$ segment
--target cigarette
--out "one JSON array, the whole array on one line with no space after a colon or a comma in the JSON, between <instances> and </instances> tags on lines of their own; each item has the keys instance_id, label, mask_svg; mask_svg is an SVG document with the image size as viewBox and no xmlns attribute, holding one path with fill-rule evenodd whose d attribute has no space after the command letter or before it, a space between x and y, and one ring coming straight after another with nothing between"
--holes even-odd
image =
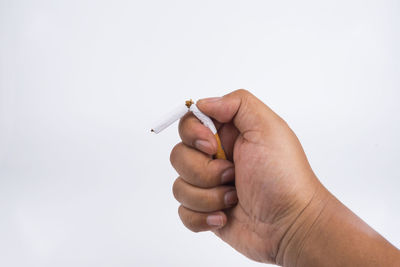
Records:
<instances>
[{"instance_id":1,"label":"cigarette","mask_svg":"<svg viewBox=\"0 0 400 267\"><path fill-rule=\"evenodd\" d=\"M192 112L202 123L204 125L209 128L215 137L217 142L217 153L215 154L215 158L220 159L226 159L226 155L222 146L221 141L216 128L213 122L209 117L199 110L193 100L187 100L183 106L183 104L177 107L163 117L151 130L151 132L158 134L176 121L183 117L187 112Z\"/></svg>"}]
</instances>

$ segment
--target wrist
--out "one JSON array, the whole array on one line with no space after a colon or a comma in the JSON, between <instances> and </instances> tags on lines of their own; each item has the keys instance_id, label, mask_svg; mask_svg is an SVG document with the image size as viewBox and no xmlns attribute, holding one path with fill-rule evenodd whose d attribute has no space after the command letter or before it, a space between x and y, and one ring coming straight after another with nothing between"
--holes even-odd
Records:
<instances>
[{"instance_id":1,"label":"wrist","mask_svg":"<svg viewBox=\"0 0 400 267\"><path fill-rule=\"evenodd\" d=\"M334 197L318 182L315 190L310 200L306 203L304 208L299 213L294 221L283 236L280 242L275 260L277 265L286 266L296 266L297 263L302 254L302 250L304 246L308 241L313 232L317 228L320 221L324 220L323 218L327 216L327 212L326 209L329 203Z\"/></svg>"}]
</instances>

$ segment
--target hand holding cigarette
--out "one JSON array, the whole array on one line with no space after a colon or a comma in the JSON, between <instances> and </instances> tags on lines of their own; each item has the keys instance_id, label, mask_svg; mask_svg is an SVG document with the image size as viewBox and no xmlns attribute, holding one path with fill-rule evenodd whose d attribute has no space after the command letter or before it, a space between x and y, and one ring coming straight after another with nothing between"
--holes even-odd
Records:
<instances>
[{"instance_id":1,"label":"hand holding cigarette","mask_svg":"<svg viewBox=\"0 0 400 267\"><path fill-rule=\"evenodd\" d=\"M174 196L181 204L179 211L180 218L186 227L195 232L210 230L238 251L256 261L287 266L325 266L327 262L332 266L393 266L400 263L399 251L343 205L321 184L311 169L302 147L294 133L282 119L256 97L244 90L239 90L222 97L201 100L197 102L198 109L206 115L214 119L227 159L213 159L218 147L217 140L212 132L191 113L187 113L180 121L179 130L182 142L176 145L171 153L171 162L179 175L174 184L173 189Z\"/></svg>"}]
</instances>

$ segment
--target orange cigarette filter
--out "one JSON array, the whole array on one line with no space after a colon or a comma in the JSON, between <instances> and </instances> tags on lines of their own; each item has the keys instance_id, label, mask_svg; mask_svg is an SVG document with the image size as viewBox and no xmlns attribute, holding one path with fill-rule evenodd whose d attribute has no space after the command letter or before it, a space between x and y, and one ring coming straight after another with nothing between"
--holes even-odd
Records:
<instances>
[{"instance_id":1,"label":"orange cigarette filter","mask_svg":"<svg viewBox=\"0 0 400 267\"><path fill-rule=\"evenodd\" d=\"M215 158L220 159L227 159L226 156L225 152L222 146L220 138L218 132L217 134L216 132L215 137L217 141L217 152L215 156Z\"/></svg>"}]
</instances>

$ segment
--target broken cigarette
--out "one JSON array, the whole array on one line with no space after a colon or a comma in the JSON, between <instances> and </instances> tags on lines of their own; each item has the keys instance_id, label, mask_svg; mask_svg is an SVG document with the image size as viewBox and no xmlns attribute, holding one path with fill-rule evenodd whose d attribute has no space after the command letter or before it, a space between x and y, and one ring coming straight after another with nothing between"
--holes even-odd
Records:
<instances>
[{"instance_id":1,"label":"broken cigarette","mask_svg":"<svg viewBox=\"0 0 400 267\"><path fill-rule=\"evenodd\" d=\"M185 104L178 107L173 110L169 113L165 115L155 127L150 130L157 134L185 115L188 112L192 112L205 126L209 128L214 135L216 139L217 143L217 153L215 154L215 158L220 159L227 159L224 151L216 128L212 120L206 115L198 109L196 105L192 100L187 100L189 101L185 101Z\"/></svg>"}]
</instances>

